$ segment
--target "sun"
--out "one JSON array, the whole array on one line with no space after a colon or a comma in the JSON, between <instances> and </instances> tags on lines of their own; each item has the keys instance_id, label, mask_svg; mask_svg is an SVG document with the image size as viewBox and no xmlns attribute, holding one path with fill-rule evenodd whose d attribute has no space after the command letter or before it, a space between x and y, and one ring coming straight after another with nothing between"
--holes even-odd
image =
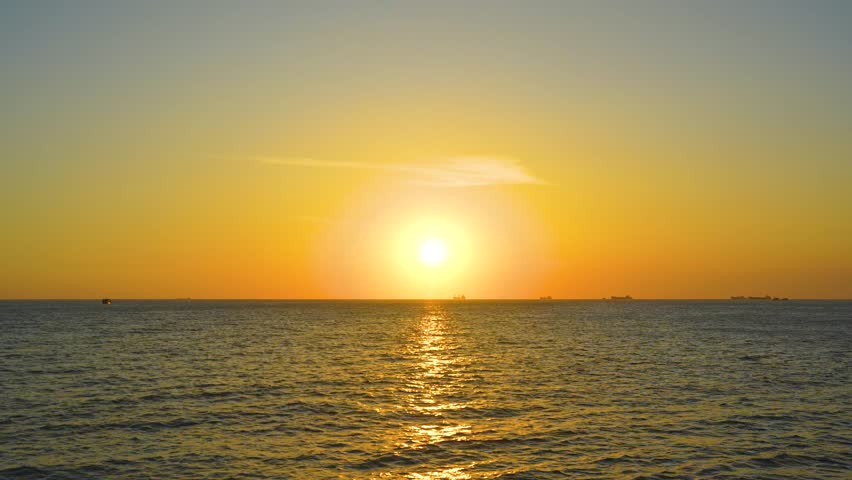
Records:
<instances>
[{"instance_id":1,"label":"sun","mask_svg":"<svg viewBox=\"0 0 852 480\"><path fill-rule=\"evenodd\" d=\"M437 267L444 263L447 259L449 252L446 244L443 240L436 238L430 238L420 242L418 249L418 256L421 263L428 267Z\"/></svg>"}]
</instances>

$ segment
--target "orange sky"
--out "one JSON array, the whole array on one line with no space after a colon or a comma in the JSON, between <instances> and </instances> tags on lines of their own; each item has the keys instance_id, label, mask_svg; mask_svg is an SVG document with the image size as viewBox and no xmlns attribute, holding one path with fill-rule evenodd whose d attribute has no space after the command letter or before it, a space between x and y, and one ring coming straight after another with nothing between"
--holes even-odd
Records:
<instances>
[{"instance_id":1,"label":"orange sky","mask_svg":"<svg viewBox=\"0 0 852 480\"><path fill-rule=\"evenodd\" d=\"M690 9L652 4L607 8L590 5L477 5L318 8L282 5L240 9L123 6L16 8L0 19L0 52L9 60L0 81L0 219L0 298L445 298L462 293L472 298L591 298L629 294L639 298L725 298L731 295L772 295L805 298L852 298L852 115L850 34L834 11L811 11L804 17L797 6L716 6L711 2ZM420 244L438 238L448 249L445 262L430 267L419 260Z\"/></svg>"}]
</instances>

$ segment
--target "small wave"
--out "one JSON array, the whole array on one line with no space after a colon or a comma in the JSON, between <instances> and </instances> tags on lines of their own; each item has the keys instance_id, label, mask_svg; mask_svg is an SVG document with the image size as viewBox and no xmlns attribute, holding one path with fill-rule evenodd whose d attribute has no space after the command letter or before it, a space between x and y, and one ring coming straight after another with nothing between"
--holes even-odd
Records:
<instances>
[{"instance_id":1,"label":"small wave","mask_svg":"<svg viewBox=\"0 0 852 480\"><path fill-rule=\"evenodd\" d=\"M732 471L733 469L732 467L725 465L716 465L714 466L705 468L696 473L698 474L696 475L704 477L707 476L712 476L716 475L720 473Z\"/></svg>"},{"instance_id":2,"label":"small wave","mask_svg":"<svg viewBox=\"0 0 852 480\"><path fill-rule=\"evenodd\" d=\"M759 422L770 421L779 421L788 422L796 420L796 418L790 415L786 415L766 414L756 414L752 415L741 415L732 418L737 419L742 419L748 421L755 421Z\"/></svg>"},{"instance_id":3,"label":"small wave","mask_svg":"<svg viewBox=\"0 0 852 480\"><path fill-rule=\"evenodd\" d=\"M614 456L606 457L593 462L597 465L608 466L623 463L628 463L638 465L648 463L647 461L640 458L629 455L618 455Z\"/></svg>"},{"instance_id":4,"label":"small wave","mask_svg":"<svg viewBox=\"0 0 852 480\"><path fill-rule=\"evenodd\" d=\"M419 464L421 462L413 457L398 453L393 453L391 454L387 454L361 462L352 466L352 468L360 470L370 470L392 466L411 466Z\"/></svg>"},{"instance_id":5,"label":"small wave","mask_svg":"<svg viewBox=\"0 0 852 480\"><path fill-rule=\"evenodd\" d=\"M694 477L687 475L673 473L667 472L662 472L660 473L656 473L651 476L647 475L642 475L634 477L633 480L658 480L662 479L667 480L692 480Z\"/></svg>"},{"instance_id":6,"label":"small wave","mask_svg":"<svg viewBox=\"0 0 852 480\"><path fill-rule=\"evenodd\" d=\"M767 355L753 354L748 354L746 355L741 356L737 359L743 361L757 362L767 357Z\"/></svg>"},{"instance_id":7,"label":"small wave","mask_svg":"<svg viewBox=\"0 0 852 480\"><path fill-rule=\"evenodd\" d=\"M19 466L1 470L0 471L0 479L7 480L13 480L45 479L52 475L53 472L29 466Z\"/></svg>"},{"instance_id":8,"label":"small wave","mask_svg":"<svg viewBox=\"0 0 852 480\"><path fill-rule=\"evenodd\" d=\"M83 433L90 433L104 430L123 429L138 431L149 432L167 429L183 428L197 425L201 422L181 418L168 421L134 422L117 422L98 424L75 424L71 423L57 424L46 424L40 427L40 430L53 431Z\"/></svg>"},{"instance_id":9,"label":"small wave","mask_svg":"<svg viewBox=\"0 0 852 480\"><path fill-rule=\"evenodd\" d=\"M773 468L792 467L813 466L820 465L824 466L847 467L852 466L849 462L839 459L822 456L818 457L805 455L800 455L785 453L780 453L773 456L767 457L759 457L750 459L746 463L752 466L763 468Z\"/></svg>"},{"instance_id":10,"label":"small wave","mask_svg":"<svg viewBox=\"0 0 852 480\"><path fill-rule=\"evenodd\" d=\"M119 474L120 470L111 466L100 464L94 464L75 467L58 466L47 469L24 465L0 470L0 480L15 480L76 479L105 478L111 477Z\"/></svg>"},{"instance_id":11,"label":"small wave","mask_svg":"<svg viewBox=\"0 0 852 480\"><path fill-rule=\"evenodd\" d=\"M506 480L539 480L545 478L574 478L574 472L568 472L561 470L551 470L529 469L527 470L519 470L496 476L495 478Z\"/></svg>"}]
</instances>

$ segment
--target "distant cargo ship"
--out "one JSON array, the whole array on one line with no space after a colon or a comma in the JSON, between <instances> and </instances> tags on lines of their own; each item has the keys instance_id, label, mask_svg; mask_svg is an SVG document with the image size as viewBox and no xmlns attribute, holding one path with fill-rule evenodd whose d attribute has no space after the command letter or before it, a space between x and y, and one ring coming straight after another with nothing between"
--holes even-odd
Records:
<instances>
[{"instance_id":1,"label":"distant cargo ship","mask_svg":"<svg viewBox=\"0 0 852 480\"><path fill-rule=\"evenodd\" d=\"M103 298L101 302L106 305L111 304L112 302L112 300L108 298Z\"/></svg>"},{"instance_id":2,"label":"distant cargo ship","mask_svg":"<svg viewBox=\"0 0 852 480\"><path fill-rule=\"evenodd\" d=\"M464 294L460 295L453 296L452 300L458 301L462 301L466 300L466 298Z\"/></svg>"},{"instance_id":3,"label":"distant cargo ship","mask_svg":"<svg viewBox=\"0 0 852 480\"><path fill-rule=\"evenodd\" d=\"M624 295L626 296L612 296L611 295L610 300L633 300L632 296L628 295Z\"/></svg>"},{"instance_id":4,"label":"distant cargo ship","mask_svg":"<svg viewBox=\"0 0 852 480\"><path fill-rule=\"evenodd\" d=\"M773 297L769 295L765 295L763 296L731 296L730 299L733 300L761 300L782 301L786 301L790 299L786 297Z\"/></svg>"}]
</instances>

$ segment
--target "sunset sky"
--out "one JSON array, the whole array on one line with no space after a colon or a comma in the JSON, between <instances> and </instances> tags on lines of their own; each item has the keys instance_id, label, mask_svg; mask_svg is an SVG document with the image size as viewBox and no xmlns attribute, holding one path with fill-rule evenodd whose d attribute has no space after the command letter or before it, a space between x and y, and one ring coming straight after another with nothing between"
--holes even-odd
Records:
<instances>
[{"instance_id":1,"label":"sunset sky","mask_svg":"<svg viewBox=\"0 0 852 480\"><path fill-rule=\"evenodd\" d=\"M629 294L639 298L712 298L766 294L799 298L852 298L852 1L508 2L85 2L20 1L0 5L0 298L447 298L460 293L472 298L591 298Z\"/></svg>"}]
</instances>

